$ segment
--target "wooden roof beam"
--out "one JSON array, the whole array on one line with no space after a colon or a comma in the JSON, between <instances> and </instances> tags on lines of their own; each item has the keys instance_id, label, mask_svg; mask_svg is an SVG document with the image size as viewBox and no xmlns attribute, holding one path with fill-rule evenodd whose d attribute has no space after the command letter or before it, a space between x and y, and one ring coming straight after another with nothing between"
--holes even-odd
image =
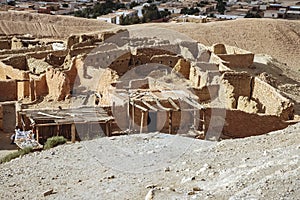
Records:
<instances>
[{"instance_id":1,"label":"wooden roof beam","mask_svg":"<svg viewBox=\"0 0 300 200\"><path fill-rule=\"evenodd\" d=\"M179 111L180 109L178 105L174 102L172 98L169 97L168 100L169 103L174 107L176 111Z\"/></svg>"},{"instance_id":2,"label":"wooden roof beam","mask_svg":"<svg viewBox=\"0 0 300 200\"><path fill-rule=\"evenodd\" d=\"M139 109L145 112L149 110L139 105L135 104L132 102L129 103L133 106L134 106Z\"/></svg>"},{"instance_id":3,"label":"wooden roof beam","mask_svg":"<svg viewBox=\"0 0 300 200\"><path fill-rule=\"evenodd\" d=\"M163 110L168 111L173 110L171 108L167 108L165 107L160 103L158 99L155 99L157 106Z\"/></svg>"},{"instance_id":4,"label":"wooden roof beam","mask_svg":"<svg viewBox=\"0 0 300 200\"><path fill-rule=\"evenodd\" d=\"M150 109L156 111L158 111L158 109L151 105L147 102L143 100L141 100L144 105L145 105Z\"/></svg>"}]
</instances>

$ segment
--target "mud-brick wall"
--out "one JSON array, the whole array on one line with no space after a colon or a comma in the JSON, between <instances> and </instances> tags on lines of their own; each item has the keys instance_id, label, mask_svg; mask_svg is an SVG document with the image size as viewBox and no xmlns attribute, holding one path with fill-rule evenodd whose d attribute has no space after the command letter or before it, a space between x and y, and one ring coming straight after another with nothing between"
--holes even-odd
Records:
<instances>
[{"instance_id":1,"label":"mud-brick wall","mask_svg":"<svg viewBox=\"0 0 300 200\"><path fill-rule=\"evenodd\" d=\"M67 69L64 73L68 76L71 90L73 89L76 79L77 77L77 81L79 81L78 72L78 68L83 67L84 64L82 58L76 58L76 57L72 59L71 64L68 70ZM78 82L77 84L79 84Z\"/></svg>"},{"instance_id":2,"label":"mud-brick wall","mask_svg":"<svg viewBox=\"0 0 300 200\"><path fill-rule=\"evenodd\" d=\"M211 101L217 98L219 94L219 90L220 86L218 85L209 85L211 86L207 86L197 89L193 89L194 94L198 96L199 100L197 101L201 102L204 102Z\"/></svg>"},{"instance_id":3,"label":"mud-brick wall","mask_svg":"<svg viewBox=\"0 0 300 200\"><path fill-rule=\"evenodd\" d=\"M219 54L218 56L223 60L229 62L224 65L228 66L230 68L245 68L250 67L253 63L254 58L254 54L250 53L246 54Z\"/></svg>"},{"instance_id":4,"label":"mud-brick wall","mask_svg":"<svg viewBox=\"0 0 300 200\"><path fill-rule=\"evenodd\" d=\"M48 93L48 88L46 80L46 74L44 74L39 76L31 75L31 77L30 78L33 83L32 85L31 83L31 92L32 90L31 96L33 95L35 100L39 98L47 95Z\"/></svg>"},{"instance_id":5,"label":"mud-brick wall","mask_svg":"<svg viewBox=\"0 0 300 200\"><path fill-rule=\"evenodd\" d=\"M8 40L0 40L0 50L4 50L11 49L11 42Z\"/></svg>"},{"instance_id":6,"label":"mud-brick wall","mask_svg":"<svg viewBox=\"0 0 300 200\"><path fill-rule=\"evenodd\" d=\"M222 82L224 86L226 89L226 94L228 98L229 98L233 97L235 103L233 103L232 108L237 108L237 104L239 96L244 96L250 98L251 96L251 77L248 73L244 72L225 72L222 76Z\"/></svg>"},{"instance_id":7,"label":"mud-brick wall","mask_svg":"<svg viewBox=\"0 0 300 200\"><path fill-rule=\"evenodd\" d=\"M149 79L147 78L143 79L136 79L129 81L129 87L132 89L149 89Z\"/></svg>"},{"instance_id":8,"label":"mud-brick wall","mask_svg":"<svg viewBox=\"0 0 300 200\"><path fill-rule=\"evenodd\" d=\"M28 66L26 57L24 56L13 56L15 57L11 57L1 61L7 65L11 66L16 69L23 70L28 70Z\"/></svg>"},{"instance_id":9,"label":"mud-brick wall","mask_svg":"<svg viewBox=\"0 0 300 200\"><path fill-rule=\"evenodd\" d=\"M64 100L66 96L70 94L70 82L66 74L63 72L50 68L48 68L46 74L46 81L48 88L49 93L49 97L55 100L59 101Z\"/></svg>"},{"instance_id":10,"label":"mud-brick wall","mask_svg":"<svg viewBox=\"0 0 300 200\"><path fill-rule=\"evenodd\" d=\"M0 62L0 80L7 80L11 79L14 80L19 80L17 84L18 92L18 99L21 99L29 96L30 91L29 90L29 72L24 71L17 69L15 69L11 66L5 65L4 63Z\"/></svg>"},{"instance_id":11,"label":"mud-brick wall","mask_svg":"<svg viewBox=\"0 0 300 200\"><path fill-rule=\"evenodd\" d=\"M173 68L176 64L180 58L179 56L167 55L155 55L151 57L150 60L151 63L157 63L165 65L170 67Z\"/></svg>"},{"instance_id":12,"label":"mud-brick wall","mask_svg":"<svg viewBox=\"0 0 300 200\"><path fill-rule=\"evenodd\" d=\"M129 108L131 125L132 129L133 129L139 132L141 127L142 115L142 110L141 110L135 106L133 107L132 104ZM148 112L144 112L143 124L142 131L143 132L148 132L147 122L148 120ZM141 102L137 101L134 102L135 105L139 105L145 107ZM134 108L134 116L133 114L133 110ZM134 119L134 124L133 122Z\"/></svg>"},{"instance_id":13,"label":"mud-brick wall","mask_svg":"<svg viewBox=\"0 0 300 200\"><path fill-rule=\"evenodd\" d=\"M128 129L129 125L128 112L128 104L123 104L125 105L121 105L113 106L112 109L112 114L115 119L115 124L112 124L112 131L119 130L121 130L120 129L124 131Z\"/></svg>"},{"instance_id":14,"label":"mud-brick wall","mask_svg":"<svg viewBox=\"0 0 300 200\"><path fill-rule=\"evenodd\" d=\"M69 53L72 57L75 56L79 55L80 54L87 54L91 52L91 51L97 47L98 46L85 46L87 47L82 47L74 49L71 49L69 52Z\"/></svg>"},{"instance_id":15,"label":"mud-brick wall","mask_svg":"<svg viewBox=\"0 0 300 200\"><path fill-rule=\"evenodd\" d=\"M129 69L129 65L131 58L131 53L129 52L127 52L113 60L111 64L108 67L111 69L116 71L118 75L122 75L126 73ZM113 56L118 56L118 54L117 54ZM116 53L120 53L118 52L116 51ZM101 67L105 67L107 66L103 66Z\"/></svg>"},{"instance_id":16,"label":"mud-brick wall","mask_svg":"<svg viewBox=\"0 0 300 200\"><path fill-rule=\"evenodd\" d=\"M0 107L0 130L3 130L3 109L1 104Z\"/></svg>"},{"instance_id":17,"label":"mud-brick wall","mask_svg":"<svg viewBox=\"0 0 300 200\"><path fill-rule=\"evenodd\" d=\"M253 86L252 99L258 103L259 107L259 112L264 113L271 115L274 115L279 116L284 120L288 120L293 119L293 103L291 103L288 99L284 97L274 88L270 85L263 81L258 78L256 78L255 77Z\"/></svg>"},{"instance_id":18,"label":"mud-brick wall","mask_svg":"<svg viewBox=\"0 0 300 200\"><path fill-rule=\"evenodd\" d=\"M154 56L155 55L174 55L175 57L176 53L169 51L170 50L161 49L158 47L156 48L141 48L137 50L137 55L142 54L146 55L150 58Z\"/></svg>"},{"instance_id":19,"label":"mud-brick wall","mask_svg":"<svg viewBox=\"0 0 300 200\"><path fill-rule=\"evenodd\" d=\"M52 46L50 45L46 45L48 46L36 46L29 48L14 49L10 49L10 46L8 50L2 51L0 53L0 55L4 55L17 54L21 55L21 54L25 55L24 54L34 53L33 54L39 51L39 52L42 51L47 51L52 50ZM1 44L1 40L0 42ZM1 50L1 47L0 49Z\"/></svg>"},{"instance_id":20,"label":"mud-brick wall","mask_svg":"<svg viewBox=\"0 0 300 200\"><path fill-rule=\"evenodd\" d=\"M10 103L12 104L2 104L2 117L3 115L2 124L2 130L5 132L12 133L14 131L16 124L16 110L15 103Z\"/></svg>"},{"instance_id":21,"label":"mud-brick wall","mask_svg":"<svg viewBox=\"0 0 300 200\"><path fill-rule=\"evenodd\" d=\"M0 81L0 102L9 101L16 101L18 99L17 88L17 84L16 80L2 80L4 81Z\"/></svg>"},{"instance_id":22,"label":"mud-brick wall","mask_svg":"<svg viewBox=\"0 0 300 200\"><path fill-rule=\"evenodd\" d=\"M228 110L221 108L207 108L205 111L205 131L207 138L214 135L219 136L223 138L240 138L252 136L257 135L265 134L269 132L282 129L287 127L288 123L284 121L280 118L276 116L248 113L238 110Z\"/></svg>"}]
</instances>

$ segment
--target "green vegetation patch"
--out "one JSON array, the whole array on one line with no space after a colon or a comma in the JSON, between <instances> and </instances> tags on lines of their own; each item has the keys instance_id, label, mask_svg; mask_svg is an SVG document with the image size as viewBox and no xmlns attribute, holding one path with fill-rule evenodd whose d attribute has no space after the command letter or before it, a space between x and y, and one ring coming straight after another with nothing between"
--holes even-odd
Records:
<instances>
[{"instance_id":1,"label":"green vegetation patch","mask_svg":"<svg viewBox=\"0 0 300 200\"><path fill-rule=\"evenodd\" d=\"M55 137L48 138L44 146L44 149L49 149L59 145L65 144L67 142L67 138L66 140L63 136L53 136Z\"/></svg>"},{"instance_id":2,"label":"green vegetation patch","mask_svg":"<svg viewBox=\"0 0 300 200\"><path fill-rule=\"evenodd\" d=\"M11 161L11 160L27 154L33 151L33 149L29 147L25 148L15 152L13 152L0 159L0 164Z\"/></svg>"}]
</instances>

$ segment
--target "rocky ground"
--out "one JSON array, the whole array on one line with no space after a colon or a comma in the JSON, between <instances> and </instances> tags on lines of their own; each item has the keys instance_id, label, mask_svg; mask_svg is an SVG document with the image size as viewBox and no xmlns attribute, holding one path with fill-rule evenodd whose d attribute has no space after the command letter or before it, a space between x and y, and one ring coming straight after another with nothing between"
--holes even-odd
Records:
<instances>
[{"instance_id":1,"label":"rocky ground","mask_svg":"<svg viewBox=\"0 0 300 200\"><path fill-rule=\"evenodd\" d=\"M206 141L175 135L168 135L156 133L148 134L140 134L99 139L60 146L46 151L36 152L0 165L0 199L140 199L295 199L299 199L300 193L300 123L283 130L260 136L217 142Z\"/></svg>"}]
</instances>

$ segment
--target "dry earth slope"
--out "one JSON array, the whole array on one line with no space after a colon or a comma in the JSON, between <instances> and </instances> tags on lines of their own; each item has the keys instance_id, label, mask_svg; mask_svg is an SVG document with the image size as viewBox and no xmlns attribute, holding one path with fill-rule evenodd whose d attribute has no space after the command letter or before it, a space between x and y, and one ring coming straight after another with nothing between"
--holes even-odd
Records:
<instances>
[{"instance_id":1,"label":"dry earth slope","mask_svg":"<svg viewBox=\"0 0 300 200\"><path fill-rule=\"evenodd\" d=\"M76 18L69 16L58 16L38 14L32 14L20 12L0 12L0 35L28 34L30 34L36 37L46 37L61 38L65 38L72 34L81 33L87 33L93 31L99 31L109 29L115 27L115 25L103 22L93 19Z\"/></svg>"},{"instance_id":2,"label":"dry earth slope","mask_svg":"<svg viewBox=\"0 0 300 200\"><path fill-rule=\"evenodd\" d=\"M18 159L0 165L0 199L40 199L46 194L48 199L129 199L156 199L218 199L286 199L295 200L300 198L300 123L283 130L265 135L241 139L212 142L199 140L173 135L167 135L156 133L104 138L68 145L60 146L53 149L41 152L36 152Z\"/></svg>"}]
</instances>

